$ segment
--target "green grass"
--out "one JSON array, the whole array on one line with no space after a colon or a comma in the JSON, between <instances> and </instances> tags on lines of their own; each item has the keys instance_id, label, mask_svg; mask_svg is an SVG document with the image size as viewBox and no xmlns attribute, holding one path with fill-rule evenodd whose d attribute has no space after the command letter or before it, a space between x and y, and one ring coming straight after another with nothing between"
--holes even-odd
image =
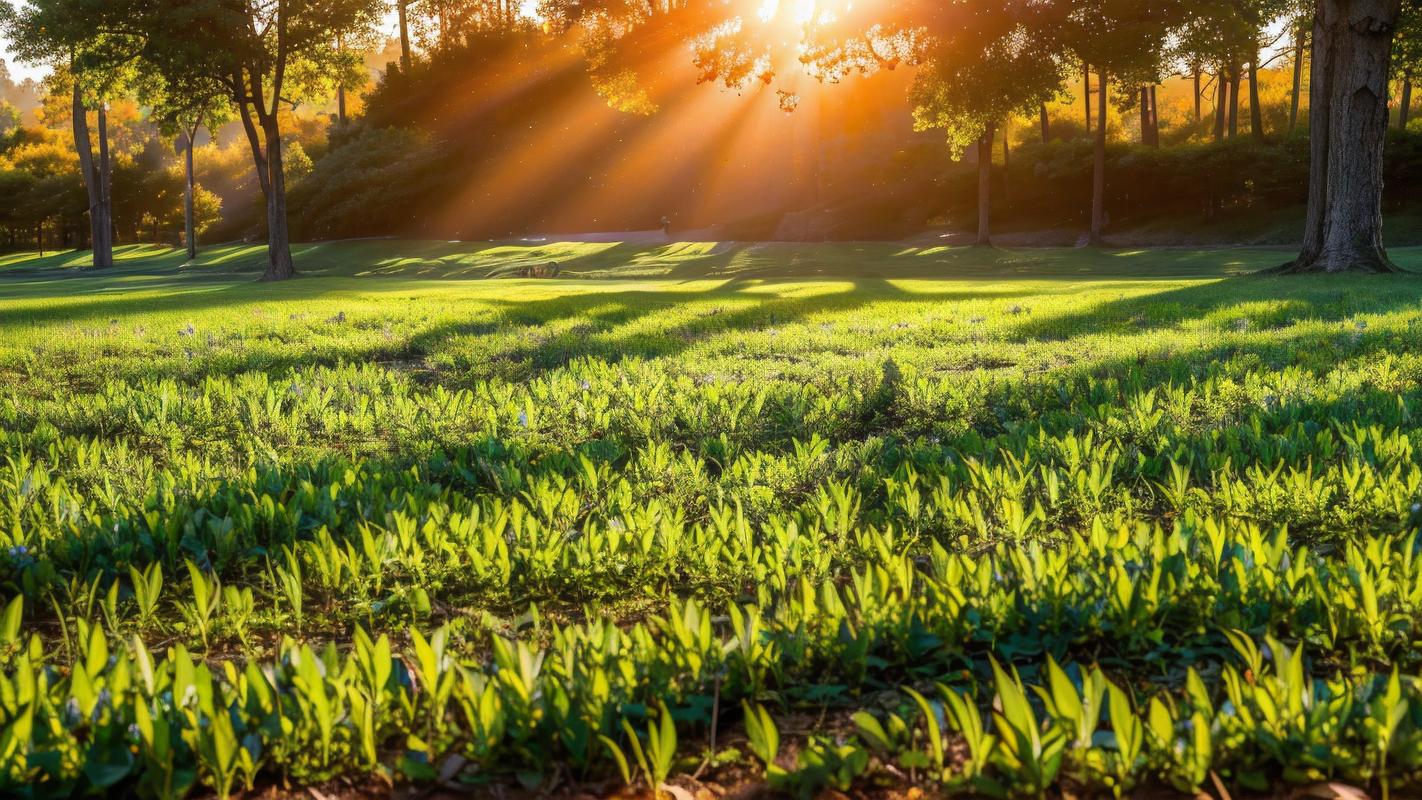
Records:
<instances>
[{"instance_id":1,"label":"green grass","mask_svg":"<svg viewBox=\"0 0 1422 800\"><path fill-rule=\"evenodd\" d=\"M1236 789L1262 791L1326 780L1411 788L1422 765L1422 693L1411 678L1390 685L1390 670L1422 671L1422 565L1415 559L1422 487L1422 281L1414 276L1273 278L1247 275L1288 258L1283 250L991 251L892 245L498 245L377 241L301 246L296 281L261 284L259 248L215 247L195 264L159 248L125 250L111 272L84 270L82 253L0 262L0 572L14 615L0 621L0 787L53 796L91 790L181 793L197 782L221 793L252 783L450 779L561 790L613 780L763 780L789 793L912 782L994 795L1133 787L1193 793L1217 776ZM559 281L488 277L553 260L565 269ZM784 727L784 753L776 760L766 727ZM1394 253L1403 265L1422 268L1422 250Z\"/></svg>"}]
</instances>

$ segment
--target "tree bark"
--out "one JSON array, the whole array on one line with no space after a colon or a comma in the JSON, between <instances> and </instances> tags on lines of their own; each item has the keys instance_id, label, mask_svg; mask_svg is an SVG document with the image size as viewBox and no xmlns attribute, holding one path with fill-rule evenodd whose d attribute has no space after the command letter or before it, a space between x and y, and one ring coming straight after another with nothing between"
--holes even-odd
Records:
<instances>
[{"instance_id":1,"label":"tree bark","mask_svg":"<svg viewBox=\"0 0 1422 800\"><path fill-rule=\"evenodd\" d=\"M1099 96L1103 102L1098 103L1098 122L1094 147L1093 170L1093 191L1091 221L1089 243L1094 246L1104 245L1105 213L1105 175L1107 124L1107 109L1104 100L1107 96L1108 82L1106 71L1103 67L1098 74Z\"/></svg>"},{"instance_id":2,"label":"tree bark","mask_svg":"<svg viewBox=\"0 0 1422 800\"><path fill-rule=\"evenodd\" d=\"M275 115L268 118L264 127L266 142L266 160L270 190L266 197L269 261L263 280L268 281L287 280L296 274L290 246L283 153L279 127Z\"/></svg>"},{"instance_id":3,"label":"tree bark","mask_svg":"<svg viewBox=\"0 0 1422 800\"><path fill-rule=\"evenodd\" d=\"M1301 104L1301 98L1303 66L1305 51L1305 32L1301 24L1296 34L1294 53L1294 60L1293 79L1291 97L1290 131L1296 131Z\"/></svg>"},{"instance_id":4,"label":"tree bark","mask_svg":"<svg viewBox=\"0 0 1422 800\"><path fill-rule=\"evenodd\" d=\"M195 194L194 161L195 135L194 129L186 131L187 141L185 156L185 195L184 199L185 237L188 261L196 261L198 254L195 218Z\"/></svg>"},{"instance_id":5,"label":"tree bark","mask_svg":"<svg viewBox=\"0 0 1422 800\"><path fill-rule=\"evenodd\" d=\"M1040 104L1040 121L1042 141L1044 145L1050 143L1050 121L1047 107L1045 103Z\"/></svg>"},{"instance_id":6,"label":"tree bark","mask_svg":"<svg viewBox=\"0 0 1422 800\"><path fill-rule=\"evenodd\" d=\"M80 162L80 169L89 205L89 216L92 266L98 268L112 266L112 254L102 250L101 227L103 223L101 210L102 192L93 152L86 108L83 101L82 89L76 79L73 90L72 105L72 127L75 146Z\"/></svg>"},{"instance_id":7,"label":"tree bark","mask_svg":"<svg viewBox=\"0 0 1422 800\"><path fill-rule=\"evenodd\" d=\"M1262 140L1264 136L1262 109L1260 102L1259 81L1259 54L1257 48L1253 54L1250 66L1249 86L1251 133L1256 140Z\"/></svg>"},{"instance_id":8,"label":"tree bark","mask_svg":"<svg viewBox=\"0 0 1422 800\"><path fill-rule=\"evenodd\" d=\"M112 210L112 169L109 143L106 105L101 102L98 107L96 117L99 150L97 167L99 180L100 200L99 210L100 216L100 231L103 237L101 248L106 257L105 266L113 266L114 228L114 220Z\"/></svg>"},{"instance_id":9,"label":"tree bark","mask_svg":"<svg viewBox=\"0 0 1422 800\"><path fill-rule=\"evenodd\" d=\"M1400 0L1318 0L1314 25L1310 96L1311 161L1308 206L1301 256L1278 271L1289 273L1364 271L1369 272L1398 272L1386 254L1382 234L1383 155L1389 118L1387 103L1393 37L1400 13Z\"/></svg>"},{"instance_id":10,"label":"tree bark","mask_svg":"<svg viewBox=\"0 0 1422 800\"><path fill-rule=\"evenodd\" d=\"M990 124L978 143L978 227L975 245L984 247L991 246L991 192L992 154L995 137L995 125Z\"/></svg>"}]
</instances>

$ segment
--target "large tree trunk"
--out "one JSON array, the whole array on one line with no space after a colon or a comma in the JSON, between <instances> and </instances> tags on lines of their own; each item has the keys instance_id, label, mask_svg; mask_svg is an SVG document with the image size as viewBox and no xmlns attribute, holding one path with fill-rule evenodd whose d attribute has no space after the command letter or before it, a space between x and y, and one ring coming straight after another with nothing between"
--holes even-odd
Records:
<instances>
[{"instance_id":1,"label":"large tree trunk","mask_svg":"<svg viewBox=\"0 0 1422 800\"><path fill-rule=\"evenodd\" d=\"M1094 146L1093 171L1093 189L1091 223L1089 237L1089 243L1094 246L1104 245L1105 213L1105 173L1107 129L1107 109L1104 100L1107 96L1108 82L1106 71L1103 67L1098 74L1099 97L1102 101L1098 103L1098 121Z\"/></svg>"},{"instance_id":2,"label":"large tree trunk","mask_svg":"<svg viewBox=\"0 0 1422 800\"><path fill-rule=\"evenodd\" d=\"M97 268L112 266L112 255L101 250L102 237L100 231L104 220L100 209L102 202L102 191L93 153L86 108L83 102L82 90L76 79L73 90L72 105L72 125L75 148L79 158L81 175L85 187L89 208L90 237L92 253L91 265Z\"/></svg>"},{"instance_id":3,"label":"large tree trunk","mask_svg":"<svg viewBox=\"0 0 1422 800\"><path fill-rule=\"evenodd\" d=\"M195 261L198 255L195 218L195 194L194 161L195 135L190 129L186 134L187 138L185 157L185 191L184 202L185 240L189 262Z\"/></svg>"},{"instance_id":4,"label":"large tree trunk","mask_svg":"<svg viewBox=\"0 0 1422 800\"><path fill-rule=\"evenodd\" d=\"M1382 238L1383 153L1389 119L1387 103L1392 40L1400 12L1400 0L1318 0L1314 26L1310 98L1311 162L1309 196L1303 245L1299 258L1280 269L1284 272L1398 271L1387 255Z\"/></svg>"},{"instance_id":5,"label":"large tree trunk","mask_svg":"<svg viewBox=\"0 0 1422 800\"><path fill-rule=\"evenodd\" d=\"M1256 48L1250 64L1249 90L1250 104L1251 134L1257 140L1263 140L1264 134L1262 108L1260 103L1259 80L1259 54Z\"/></svg>"},{"instance_id":6,"label":"large tree trunk","mask_svg":"<svg viewBox=\"0 0 1422 800\"><path fill-rule=\"evenodd\" d=\"M978 229L975 245L980 246L991 246L991 191L992 157L995 138L995 126L990 124L978 143Z\"/></svg>"},{"instance_id":7,"label":"large tree trunk","mask_svg":"<svg viewBox=\"0 0 1422 800\"><path fill-rule=\"evenodd\" d=\"M283 154L279 127L273 115L264 126L269 191L266 197L269 261L263 280L272 281L288 279L296 275L290 245Z\"/></svg>"},{"instance_id":8,"label":"large tree trunk","mask_svg":"<svg viewBox=\"0 0 1422 800\"><path fill-rule=\"evenodd\" d=\"M1044 145L1050 143L1050 122L1048 110L1046 104L1042 103L1040 106L1040 122L1042 142Z\"/></svg>"},{"instance_id":9,"label":"large tree trunk","mask_svg":"<svg viewBox=\"0 0 1422 800\"><path fill-rule=\"evenodd\" d=\"M1305 49L1305 31L1301 25L1297 31L1294 52L1294 60L1293 79L1291 97L1290 131L1296 131L1301 103L1302 78Z\"/></svg>"}]
</instances>

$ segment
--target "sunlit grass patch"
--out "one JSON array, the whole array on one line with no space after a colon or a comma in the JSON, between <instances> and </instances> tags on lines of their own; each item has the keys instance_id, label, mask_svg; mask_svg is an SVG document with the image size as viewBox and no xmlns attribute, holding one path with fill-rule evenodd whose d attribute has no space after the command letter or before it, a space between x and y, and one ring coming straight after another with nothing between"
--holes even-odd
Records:
<instances>
[{"instance_id":1,"label":"sunlit grass patch","mask_svg":"<svg viewBox=\"0 0 1422 800\"><path fill-rule=\"evenodd\" d=\"M780 733L785 780L825 787L824 759L837 759L848 786L956 787L970 774L1028 794L1017 750L952 750L981 735L1074 742L1043 775L1080 790L1200 791L1211 771L1262 792L1326 780L1409 788L1422 764L1413 748L1393 751L1386 776L1376 765L1376 725L1399 714L1403 739L1422 737L1422 696L1409 676L1419 672L1422 504L1422 281L1410 275L1371 279L1229 277L1241 265L1270 266L1280 252L913 251L900 244L654 245L374 241L303 247L294 282L257 284L252 246L218 247L189 267L173 252L133 253L110 273L67 268L76 255L15 261L0 276L0 601L0 720L18 749L0 750L0 788L132 786L136 780L255 783L378 774L422 782L444 768L499 785L620 781L618 763L651 728L681 756L707 751L715 721L721 768L744 777ZM563 257L571 269L558 279L492 278L499 265ZM1266 725L1268 711L1306 696L1316 710ZM159 730L179 749L158 753Z\"/></svg>"}]
</instances>

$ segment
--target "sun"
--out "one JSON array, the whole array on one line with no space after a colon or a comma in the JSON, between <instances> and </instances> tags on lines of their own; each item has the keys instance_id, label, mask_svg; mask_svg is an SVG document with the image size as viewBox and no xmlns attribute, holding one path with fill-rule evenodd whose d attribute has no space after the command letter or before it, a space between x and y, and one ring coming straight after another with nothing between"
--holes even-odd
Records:
<instances>
[{"instance_id":1,"label":"sun","mask_svg":"<svg viewBox=\"0 0 1422 800\"><path fill-rule=\"evenodd\" d=\"M835 15L835 6L846 5L830 0L761 0L758 15L762 22L769 23L778 20L800 26L818 22L822 23L832 20Z\"/></svg>"}]
</instances>

